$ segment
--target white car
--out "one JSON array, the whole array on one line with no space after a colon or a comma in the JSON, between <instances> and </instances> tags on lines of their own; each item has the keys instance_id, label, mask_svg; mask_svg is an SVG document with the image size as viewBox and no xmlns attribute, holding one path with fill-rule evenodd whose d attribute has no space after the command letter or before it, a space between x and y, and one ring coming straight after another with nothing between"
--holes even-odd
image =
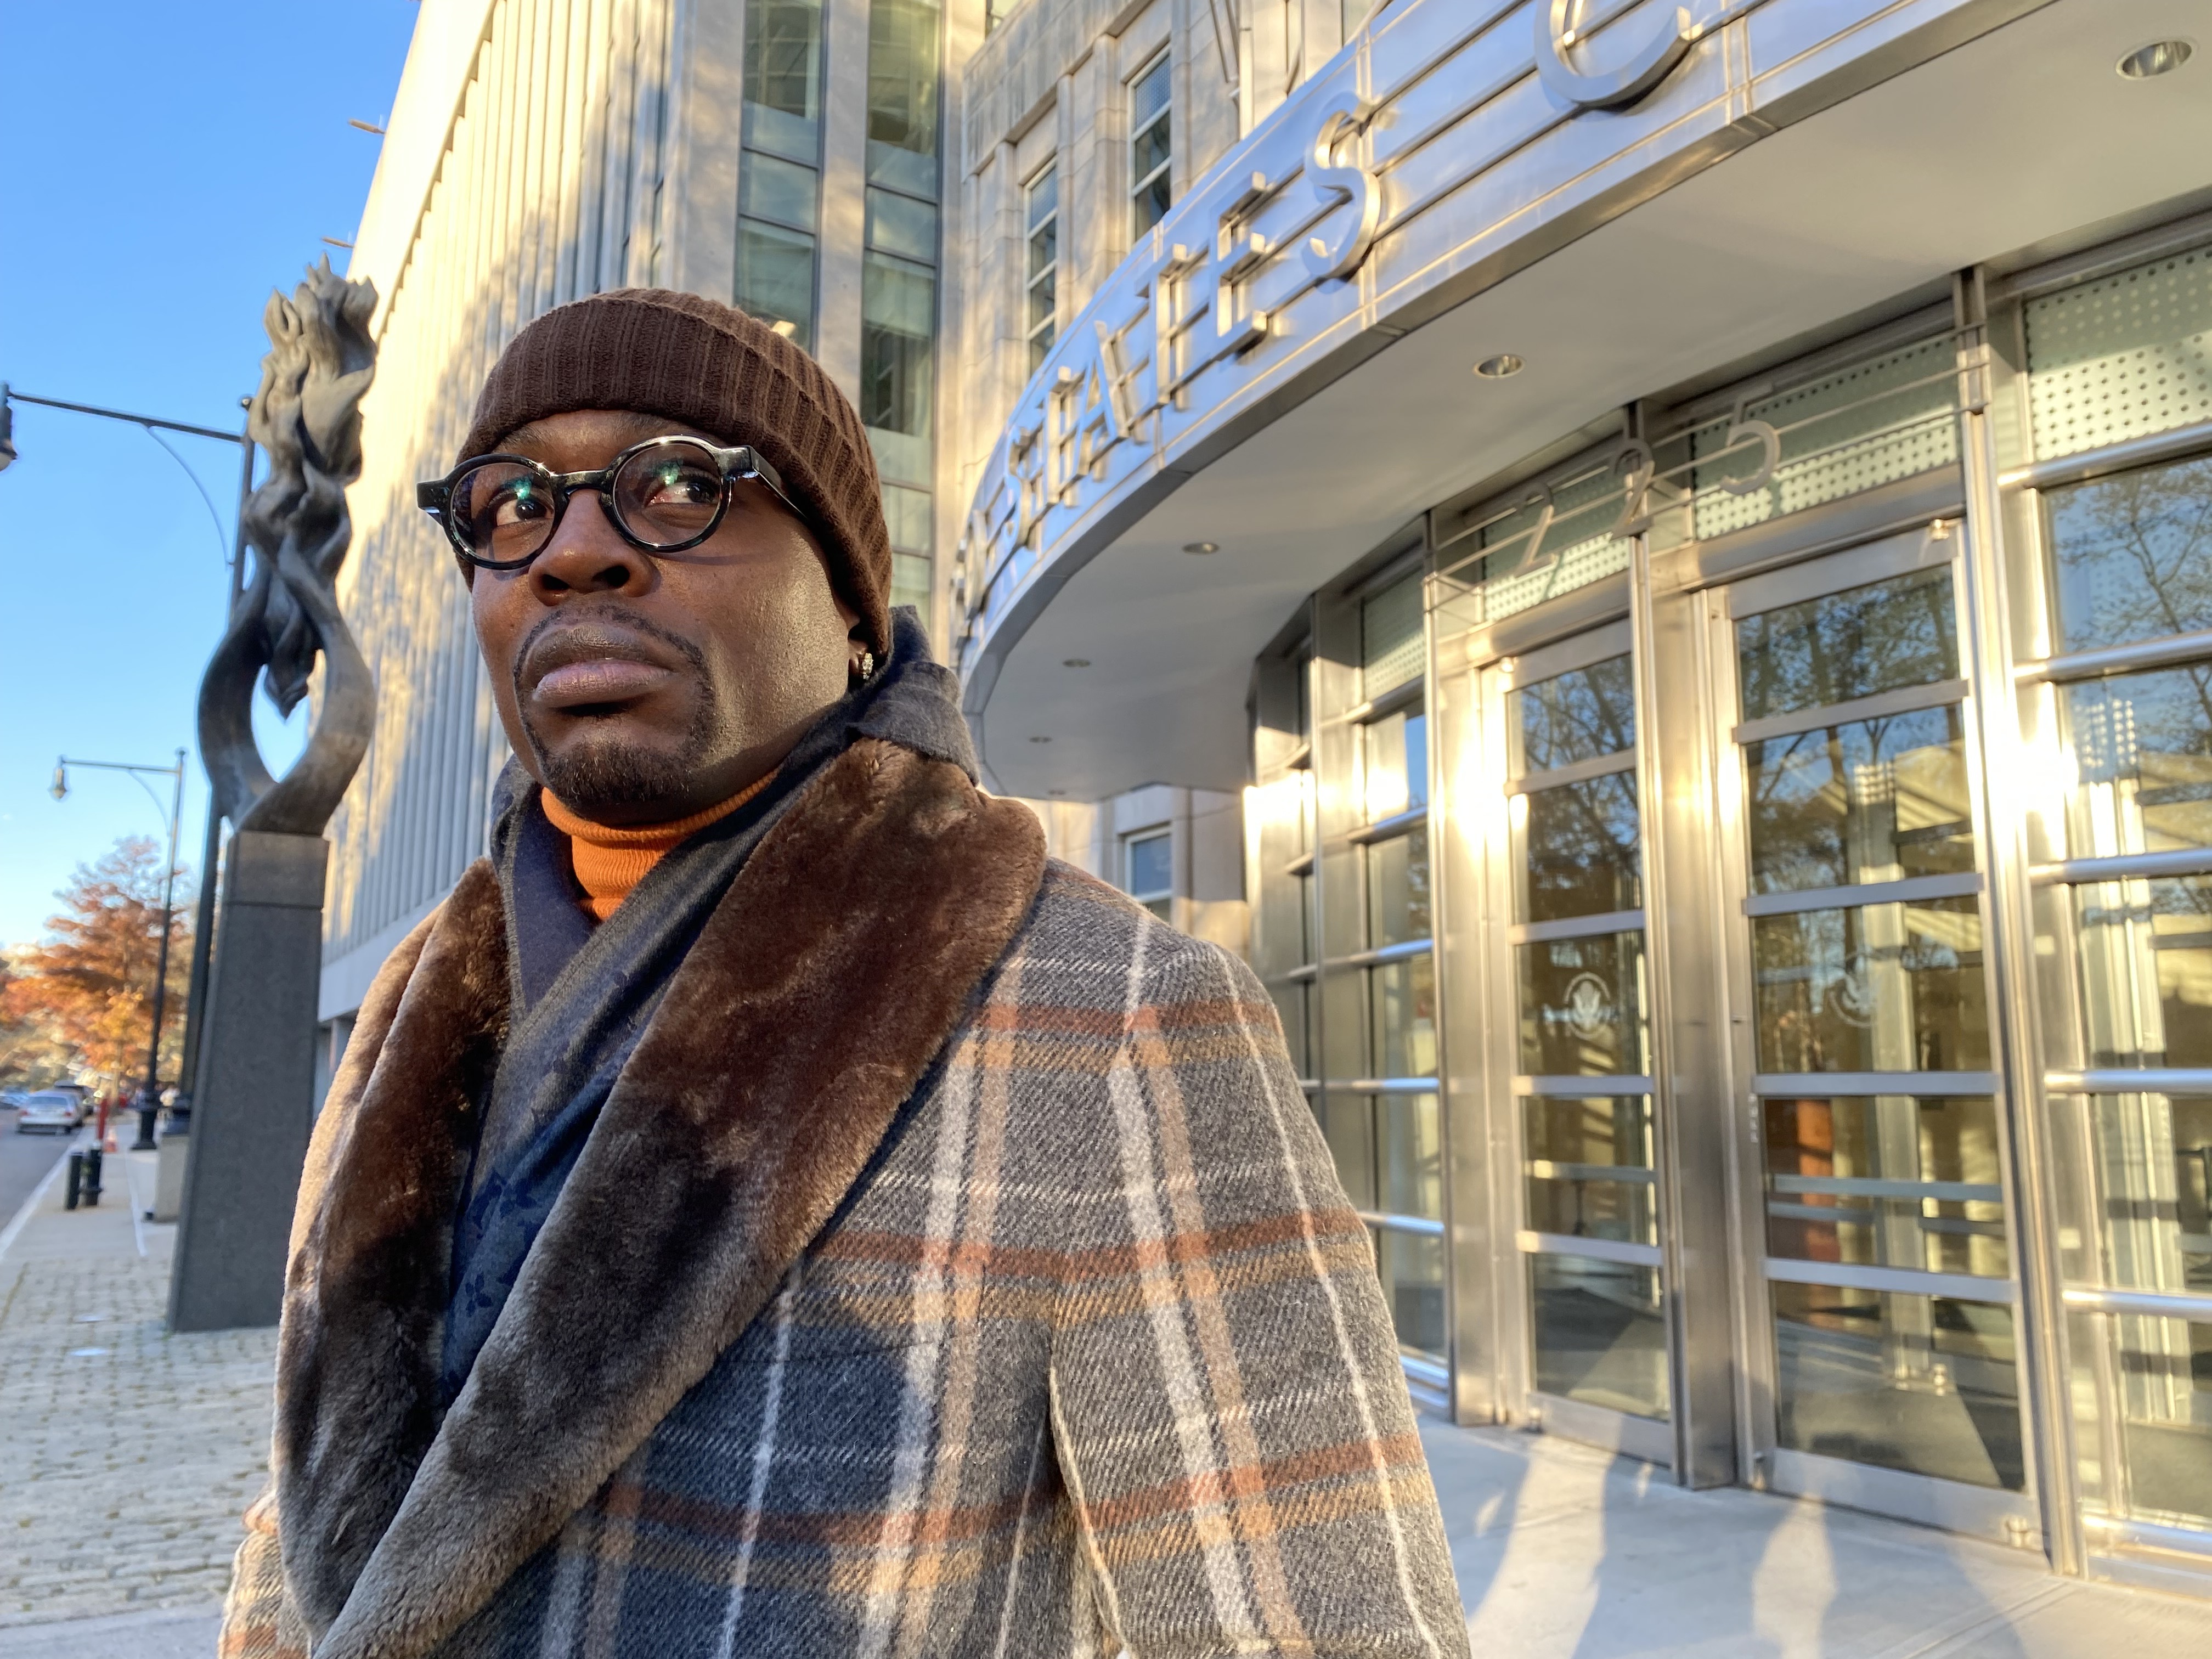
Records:
<instances>
[{"instance_id":1,"label":"white car","mask_svg":"<svg viewBox=\"0 0 2212 1659\"><path fill-rule=\"evenodd\" d=\"M84 1121L85 1110L82 1098L73 1091L52 1090L36 1091L25 1097L20 1108L16 1127L18 1133L48 1131L64 1133L74 1130Z\"/></svg>"}]
</instances>

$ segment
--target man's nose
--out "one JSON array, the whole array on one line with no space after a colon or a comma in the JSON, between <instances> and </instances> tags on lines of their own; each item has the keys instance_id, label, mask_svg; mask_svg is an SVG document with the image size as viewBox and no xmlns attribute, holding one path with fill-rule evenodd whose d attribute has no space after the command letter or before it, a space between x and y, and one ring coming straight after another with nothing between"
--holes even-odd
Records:
<instances>
[{"instance_id":1,"label":"man's nose","mask_svg":"<svg viewBox=\"0 0 2212 1659\"><path fill-rule=\"evenodd\" d=\"M650 586L655 572L648 556L625 540L610 522L599 495L586 490L571 498L551 542L528 568L532 591L544 604L555 605L574 594L642 593Z\"/></svg>"}]
</instances>

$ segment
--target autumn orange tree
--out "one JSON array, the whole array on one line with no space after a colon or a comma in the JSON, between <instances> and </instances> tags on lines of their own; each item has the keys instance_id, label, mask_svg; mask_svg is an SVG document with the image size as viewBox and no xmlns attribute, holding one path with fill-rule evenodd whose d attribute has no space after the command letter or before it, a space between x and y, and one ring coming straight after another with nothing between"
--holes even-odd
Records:
<instances>
[{"instance_id":1,"label":"autumn orange tree","mask_svg":"<svg viewBox=\"0 0 2212 1659\"><path fill-rule=\"evenodd\" d=\"M34 1064L40 1040L68 1052L80 1072L98 1074L109 1087L125 1087L143 1075L151 1018L151 993L161 937L165 869L158 846L150 837L125 837L90 866L78 866L69 885L57 894L64 908L48 921L45 939L10 952L6 982L0 986L0 1076L8 1069L5 1046L9 1029L21 1030L25 1060ZM164 1079L173 1079L179 1058L190 963L191 904L180 869L170 942L161 1058Z\"/></svg>"}]
</instances>

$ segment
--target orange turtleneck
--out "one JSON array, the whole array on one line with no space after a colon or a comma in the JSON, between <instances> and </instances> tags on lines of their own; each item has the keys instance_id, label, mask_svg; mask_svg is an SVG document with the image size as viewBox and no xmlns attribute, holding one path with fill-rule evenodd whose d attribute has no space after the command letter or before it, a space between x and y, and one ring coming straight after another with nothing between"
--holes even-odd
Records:
<instances>
[{"instance_id":1,"label":"orange turtleneck","mask_svg":"<svg viewBox=\"0 0 2212 1659\"><path fill-rule=\"evenodd\" d=\"M726 801L688 817L664 823L625 827L604 826L580 817L548 791L541 791L541 805L550 824L571 838L573 871L586 895L583 906L599 922L607 921L629 893L666 853L692 835L738 809L763 789L775 774L769 773Z\"/></svg>"}]
</instances>

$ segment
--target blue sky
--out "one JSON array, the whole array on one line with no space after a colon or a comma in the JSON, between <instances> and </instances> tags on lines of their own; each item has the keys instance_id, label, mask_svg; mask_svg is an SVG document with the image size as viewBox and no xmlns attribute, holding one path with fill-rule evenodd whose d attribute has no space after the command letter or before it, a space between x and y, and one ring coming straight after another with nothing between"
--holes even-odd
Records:
<instances>
[{"instance_id":1,"label":"blue sky","mask_svg":"<svg viewBox=\"0 0 2212 1659\"><path fill-rule=\"evenodd\" d=\"M267 343L259 319L270 289L295 285L306 264L356 231L380 141L346 125L349 117L385 124L416 18L411 0L223 0L218 6L113 0L98 6L9 6L0 72L0 374L20 392L234 429ZM47 795L56 755L167 764L179 744L190 749L182 856L196 864L206 806L192 725L198 678L222 623L239 452L233 445L166 434L215 501L222 532L182 471L137 428L17 404L14 438L21 456L0 484L0 944L36 938L70 872L126 833L164 834L168 781L157 779L163 811L123 775L75 772L66 803ZM258 694L272 762L297 750Z\"/></svg>"}]
</instances>

